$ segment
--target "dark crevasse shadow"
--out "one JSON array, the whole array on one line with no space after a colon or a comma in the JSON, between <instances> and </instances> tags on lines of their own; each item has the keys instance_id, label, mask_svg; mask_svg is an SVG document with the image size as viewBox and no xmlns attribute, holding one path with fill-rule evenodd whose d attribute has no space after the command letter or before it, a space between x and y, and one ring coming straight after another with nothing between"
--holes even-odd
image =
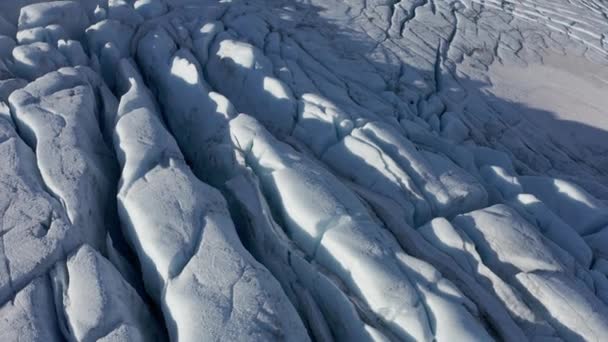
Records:
<instances>
[{"instance_id":1,"label":"dark crevasse shadow","mask_svg":"<svg viewBox=\"0 0 608 342\"><path fill-rule=\"evenodd\" d=\"M537 299L531 291L522 284L522 282L517 279L517 273L524 274L526 272L519 272L518 267L506 261L502 261L496 252L488 248L482 248L482 251L477 250L476 252L480 254L487 253L484 257L493 260L498 260L500 264L500 269L499 276L504 281L510 284L511 287L520 293L525 295L526 304L530 306L535 311L541 313L545 317L551 317L551 313L546 308L541 301ZM552 320L551 324L554 328L558 328L560 331L565 332L572 338L584 340L584 337L569 329L567 326L556 320ZM459 223L465 226L474 226L475 222L473 218L465 216L461 216ZM444 250L452 250L452 255L456 255L462 251L446 245L442 246ZM534 323L535 329L541 330L546 328L542 324ZM483 267L489 267L486 263ZM542 273L544 271L537 271L538 273ZM479 265L474 266L479 267Z\"/></svg>"},{"instance_id":2,"label":"dark crevasse shadow","mask_svg":"<svg viewBox=\"0 0 608 342\"><path fill-rule=\"evenodd\" d=\"M380 42L369 35L329 19L331 10L340 11L339 7L331 9L306 3L295 3L288 1L235 1L225 5L228 10L223 16L233 23L226 28L239 32L239 38L250 43L267 52L264 39L260 42L253 31L243 35L247 27L245 22L239 27L239 20L253 21L253 27L265 27L269 32L280 35L279 44L284 44L283 55L304 54L308 56L285 66L274 65L275 75L284 72L293 74L291 78L284 79L288 86L300 90L295 92L296 99L304 93L320 95L332 101L338 109L353 117L375 118L399 125L399 121L420 120L427 123L426 131L435 130L436 137L442 137L442 118L448 110L455 110L470 131L470 135L462 144L481 144L499 149L514 157L519 172L531 174L566 175L599 196L608 192L597 188L592 181L577 173L576 163L586 161L571 151L565 151L554 138L550 138L540 127L522 122L530 115L548 121L560 121L554 113L498 97L483 91L489 84L459 76L447 66L430 70L403 63L398 59L371 55ZM443 108L428 116L422 113L435 102L433 94L448 102L438 84L442 77L452 77L466 91L475 93L475 100L457 110L445 103ZM187 154L190 164L201 179L221 189L223 185L216 179L214 162L223 163L205 155L210 145L219 142L224 144L230 141L229 137L220 135ZM198 88L174 78L172 89L156 89L154 83L148 80L148 85L157 93L162 90L176 97L184 96L196 102ZM608 141L608 132L582 123L560 122L583 135L594 135L599 140ZM272 92L264 94L264 78L250 80L251 86L261 90L260 96L274 97ZM250 249L255 237L247 237L243 223L236 222L245 245ZM226 119L218 108L207 108L209 115L219 122ZM264 6L263 10L244 15L239 6ZM267 101L266 106L286 108L284 99L275 97L275 101ZM301 72L311 79L310 84L302 85L298 79L296 72ZM606 177L607 169L589 167L600 177ZM238 111L248 113L247 102L236 104ZM181 145L182 150L193 147L189 137L181 137L189 143ZM397 46L404 53L416 53L407 46ZM173 127L173 135L183 134L184 129ZM236 63L232 63L235 72L246 72ZM204 66L198 71L208 79ZM217 130L225 130L225 125L219 124ZM175 114L166 109L164 116ZM274 213L281 225L280 214ZM305 132L313 137L316 131ZM289 142L291 137L279 137ZM263 19L255 23L255 16ZM571 170L571 174L557 171ZM441 58L434 61L441 64ZM265 109L259 108L261 114Z\"/></svg>"},{"instance_id":3,"label":"dark crevasse shadow","mask_svg":"<svg viewBox=\"0 0 608 342\"><path fill-rule=\"evenodd\" d=\"M296 61L290 70L296 73L296 66L304 72L313 72L311 85L302 87L297 84L299 80L292 79L293 83L285 82L293 88L306 89L301 92L295 91L296 99L306 92L320 95L329 99L340 109L355 118L359 116L368 118L373 117L397 124L399 120L413 120L411 113L417 114L430 103L433 95L442 89L437 89L426 95L417 93L409 82L428 82L431 88L438 83L435 78L442 77L442 73L432 72L405 64L380 62L364 57L365 53L374 49L378 42L346 27L333 23L319 14L326 10L311 5L279 3L276 7L254 14L262 17L270 32L279 34L282 42L291 42L292 53L306 53L309 58ZM550 115L550 113L484 93L485 83L468 79L458 80L466 83L466 90L470 92L473 86L479 90L479 97L474 106L464 108L458 113L473 134L463 144L479 143L494 147L498 146L511 155L515 155L509 148L497 143L506 130L515 135L523 148L534 152L534 148L525 144L525 134L510 129L521 118L496 115L469 114L470 111L494 110L495 106L505 106L512 109L513 113L531 113L530 115ZM238 9L233 12L229 9L224 16L234 20L227 28L242 33L238 28ZM244 222L236 222L245 244L251 251L253 238L247 236ZM252 36L239 35L239 39L249 42L265 52L270 51ZM222 184L207 177L202 166L197 174L203 179L222 189ZM250 86L263 91L264 78L250 79ZM230 64L234 75L248 71L233 60ZM535 173L533 168L521 161L517 165L520 172ZM237 111L248 112L246 102L237 103ZM446 111L444 108L435 114L440 122ZM199 72L209 79L206 68L201 67ZM437 137L441 137L442 126L435 127ZM312 35L311 41L303 43L308 33ZM182 82L185 89L191 88L193 84ZM538 165L537 159L530 159L529 164ZM241 20L251 20L247 15L243 15ZM272 98L274 93L260 94ZM235 1L231 6L239 7L240 3ZM282 70L289 73L290 64ZM340 44L335 46L330 43L338 40ZM245 93L248 89L239 89L238 92ZM173 96L178 96L184 92L178 91ZM243 215L232 215L242 220ZM280 98L275 98L277 102L285 102ZM174 136L181 133L173 129ZM273 216L280 217L276 209ZM288 137L278 136L288 142ZM434 127L429 122L429 131ZM555 148L556 155L562 152ZM430 121L428 117L420 120ZM317 133L311 130L310 135ZM401 113L408 112L410 116ZM272 106L272 102L266 104Z\"/></svg>"},{"instance_id":4,"label":"dark crevasse shadow","mask_svg":"<svg viewBox=\"0 0 608 342\"><path fill-rule=\"evenodd\" d=\"M405 64L380 62L364 56L368 52L374 50L378 42L363 34L332 22L321 15L327 9L305 4L293 4L282 6L277 2L276 10L267 10L261 14L272 33L278 32L283 42L292 40L299 51L307 53L309 58L298 65L301 69L310 68L317 74L312 76L313 84L303 87L295 84L299 81L294 79L292 84L286 83L293 88L306 89L330 99L339 108L355 117L361 112L361 117L377 116L393 122L408 118L399 114L401 110L418 113L428 104L434 93L443 98L441 90L436 88L430 94L420 95L407 84L407 79L428 82L432 88L445 73L458 82L467 93L474 93L474 97L457 112L472 134L461 144L466 145L476 144L489 146L503 151L513 158L519 173L558 176L572 180L601 198L607 193L586 177L577 172L577 163L585 164L596 177L606 177L606 171L589 164L557 141L540 127L527 118L532 117L545 121L554 121L559 125L565 125L581 134L597 136L601 139L608 136L608 132L590 125L559 120L555 113L498 97L483 90L489 83L458 76L448 67L432 72ZM375 111L374 102L390 103L388 92L400 99L390 110L381 106ZM264 49L254 35L238 36L258 48ZM438 119L451 108L448 102L443 104L447 107L437 113ZM307 44L302 43L308 33L313 37ZM248 108L237 105L237 111L247 112ZM234 29L241 34L241 30L228 24L228 29ZM378 88L380 77L384 82L384 87ZM441 126L434 132L441 137ZM236 63L231 63L233 68L242 68ZM296 99L303 94L295 90ZM232 15L229 9L226 16Z\"/></svg>"},{"instance_id":5,"label":"dark crevasse shadow","mask_svg":"<svg viewBox=\"0 0 608 342\"><path fill-rule=\"evenodd\" d=\"M297 43L322 69L317 72L332 75L325 78L331 82L341 81L348 90L348 95L336 94L331 87L317 87L318 92L340 105L340 99L345 97L372 111L377 101L389 103L387 93L396 95L403 102L393 108L392 115L404 109L421 117L436 93L442 100L445 108L437 115L440 121L445 111L455 111L469 128L470 134L467 142L498 149L510 155L520 173L552 176L567 179L581 186L596 197L608 199L608 138L608 131L583 122L568 121L549 109L538 108L510 99L497 96L486 90L492 86L490 79L483 80L473 79L458 71L454 64L438 58L432 70L402 63L399 57L382 55L382 50L377 49L379 41L364 32L353 30L342 21L333 20L335 10L330 3L323 7L301 3L288 5L276 0L277 5L273 6L275 13L267 21L271 27L274 20L282 37L294 38ZM417 53L415 46L402 45L395 47L390 47L405 55ZM244 40L259 46L254 36L234 27ZM452 101L452 93L465 93L468 99L463 102ZM578 137L594 137L595 143L571 143ZM439 50L447 43L441 40L436 43ZM561 95L556 93L554 98L549 97L546 101L553 102ZM343 110L348 111L353 106L343 105ZM576 137L562 135L563 131ZM378 114L387 114L384 108ZM379 88L381 78L384 84Z\"/></svg>"},{"instance_id":6,"label":"dark crevasse shadow","mask_svg":"<svg viewBox=\"0 0 608 342\"><path fill-rule=\"evenodd\" d=\"M544 175L566 179L582 187L596 197L608 200L608 154L607 131L588 124L561 119L556 113L497 96L486 90L492 86L490 80L473 79L457 71L457 66L438 57L432 70L402 63L397 57L377 56L379 42L364 32L357 31L331 18L333 9L328 5L322 7L308 3L274 1L262 11L246 14L247 10L232 10L240 6L256 8L260 3L234 1L223 16L229 23L226 28L236 32L239 39L254 45L267 54L275 52L263 40L272 36L273 44L283 44L280 54L291 58L295 54L306 54L306 58L296 58L285 65L274 65L274 71L294 92L297 99L307 92L322 96L333 102L337 108L354 117L383 117L392 122L416 116L418 120L425 120L438 136L443 136L443 114L454 111L468 128L468 137L458 144L487 146L508 153L520 174ZM571 137L556 134L555 127L578 136L594 136L597 144L571 144ZM454 92L467 94L467 101L459 102L451 100ZM396 47L404 54L416 54L406 45ZM236 73L248 71L234 62L230 64ZM303 85L297 73L307 76L311 82ZM252 111L236 101L238 111ZM427 108L434 106L440 107L429 117ZM274 98L279 107L285 107L283 99ZM438 50L447 43L437 41ZM259 89L263 89L263 77L258 82ZM257 29L247 31L248 24ZM280 73L289 73L288 77L280 77ZM266 93L266 98L272 98L274 94ZM266 104L274 107L274 101ZM265 112L263 108L253 111ZM209 79L204 68L205 79Z\"/></svg>"}]
</instances>

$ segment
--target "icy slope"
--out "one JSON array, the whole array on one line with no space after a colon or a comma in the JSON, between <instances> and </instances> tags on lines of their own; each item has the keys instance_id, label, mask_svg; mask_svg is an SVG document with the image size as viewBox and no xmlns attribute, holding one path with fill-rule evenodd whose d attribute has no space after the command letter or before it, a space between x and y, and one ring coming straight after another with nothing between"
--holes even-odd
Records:
<instances>
[{"instance_id":1,"label":"icy slope","mask_svg":"<svg viewBox=\"0 0 608 342\"><path fill-rule=\"evenodd\" d=\"M602 1L339 0L307 1L113 0L53 1L20 0L0 2L0 330L0 340L56 341L403 341L544 340L599 341L608 340L608 133L601 91L608 81L608 6Z\"/></svg>"}]
</instances>

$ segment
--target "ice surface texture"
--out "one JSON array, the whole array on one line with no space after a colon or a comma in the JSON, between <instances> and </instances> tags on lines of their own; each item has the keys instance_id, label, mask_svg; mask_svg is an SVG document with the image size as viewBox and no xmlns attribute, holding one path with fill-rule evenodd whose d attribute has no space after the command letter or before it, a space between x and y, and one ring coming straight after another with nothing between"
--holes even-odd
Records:
<instances>
[{"instance_id":1,"label":"ice surface texture","mask_svg":"<svg viewBox=\"0 0 608 342\"><path fill-rule=\"evenodd\" d=\"M608 145L560 141L527 115L536 112L504 94L505 70L528 70L531 78L547 68L586 62L583 84L608 80L601 70L608 67L608 7L603 1L484 1L480 0L418 1L311 0L307 1L115 0L52 1L22 0L0 2L0 341L441 341L537 340L608 341Z\"/></svg>"}]
</instances>

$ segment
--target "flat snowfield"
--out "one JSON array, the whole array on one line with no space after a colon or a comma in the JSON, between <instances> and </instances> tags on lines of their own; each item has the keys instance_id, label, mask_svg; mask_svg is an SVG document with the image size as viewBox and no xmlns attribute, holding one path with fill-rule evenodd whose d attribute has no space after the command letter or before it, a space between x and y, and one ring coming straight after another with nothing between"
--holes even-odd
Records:
<instances>
[{"instance_id":1,"label":"flat snowfield","mask_svg":"<svg viewBox=\"0 0 608 342\"><path fill-rule=\"evenodd\" d=\"M520 114L537 127L547 132L551 139L557 143L567 154L578 155L579 159L593 165L600 170L608 170L608 95L608 67L588 62L584 57L549 54L544 56L542 62L532 63L524 67L514 66L507 66L497 63L490 67L489 76L492 83L487 90L496 97L520 104L522 110Z\"/></svg>"},{"instance_id":2,"label":"flat snowfield","mask_svg":"<svg viewBox=\"0 0 608 342\"><path fill-rule=\"evenodd\" d=\"M324 341L608 341L608 1L596 0L63 0L0 0L0 341L61 341Z\"/></svg>"}]
</instances>

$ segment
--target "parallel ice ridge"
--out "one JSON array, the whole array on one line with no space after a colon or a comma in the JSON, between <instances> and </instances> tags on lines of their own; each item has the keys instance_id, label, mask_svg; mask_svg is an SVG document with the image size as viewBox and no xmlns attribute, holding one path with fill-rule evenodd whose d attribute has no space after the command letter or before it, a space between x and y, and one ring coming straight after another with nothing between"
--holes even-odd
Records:
<instances>
[{"instance_id":1,"label":"parallel ice ridge","mask_svg":"<svg viewBox=\"0 0 608 342\"><path fill-rule=\"evenodd\" d=\"M95 0L46 2L24 0L0 4L0 299L0 341L42 341L216 341L333 341L608 340L608 193L603 161L586 160L532 132L533 126L503 114L467 92L461 80L484 73L494 62L524 64L535 62L551 52L573 53L608 66L608 7L604 1L393 0L227 1L191 0Z\"/></svg>"}]
</instances>

